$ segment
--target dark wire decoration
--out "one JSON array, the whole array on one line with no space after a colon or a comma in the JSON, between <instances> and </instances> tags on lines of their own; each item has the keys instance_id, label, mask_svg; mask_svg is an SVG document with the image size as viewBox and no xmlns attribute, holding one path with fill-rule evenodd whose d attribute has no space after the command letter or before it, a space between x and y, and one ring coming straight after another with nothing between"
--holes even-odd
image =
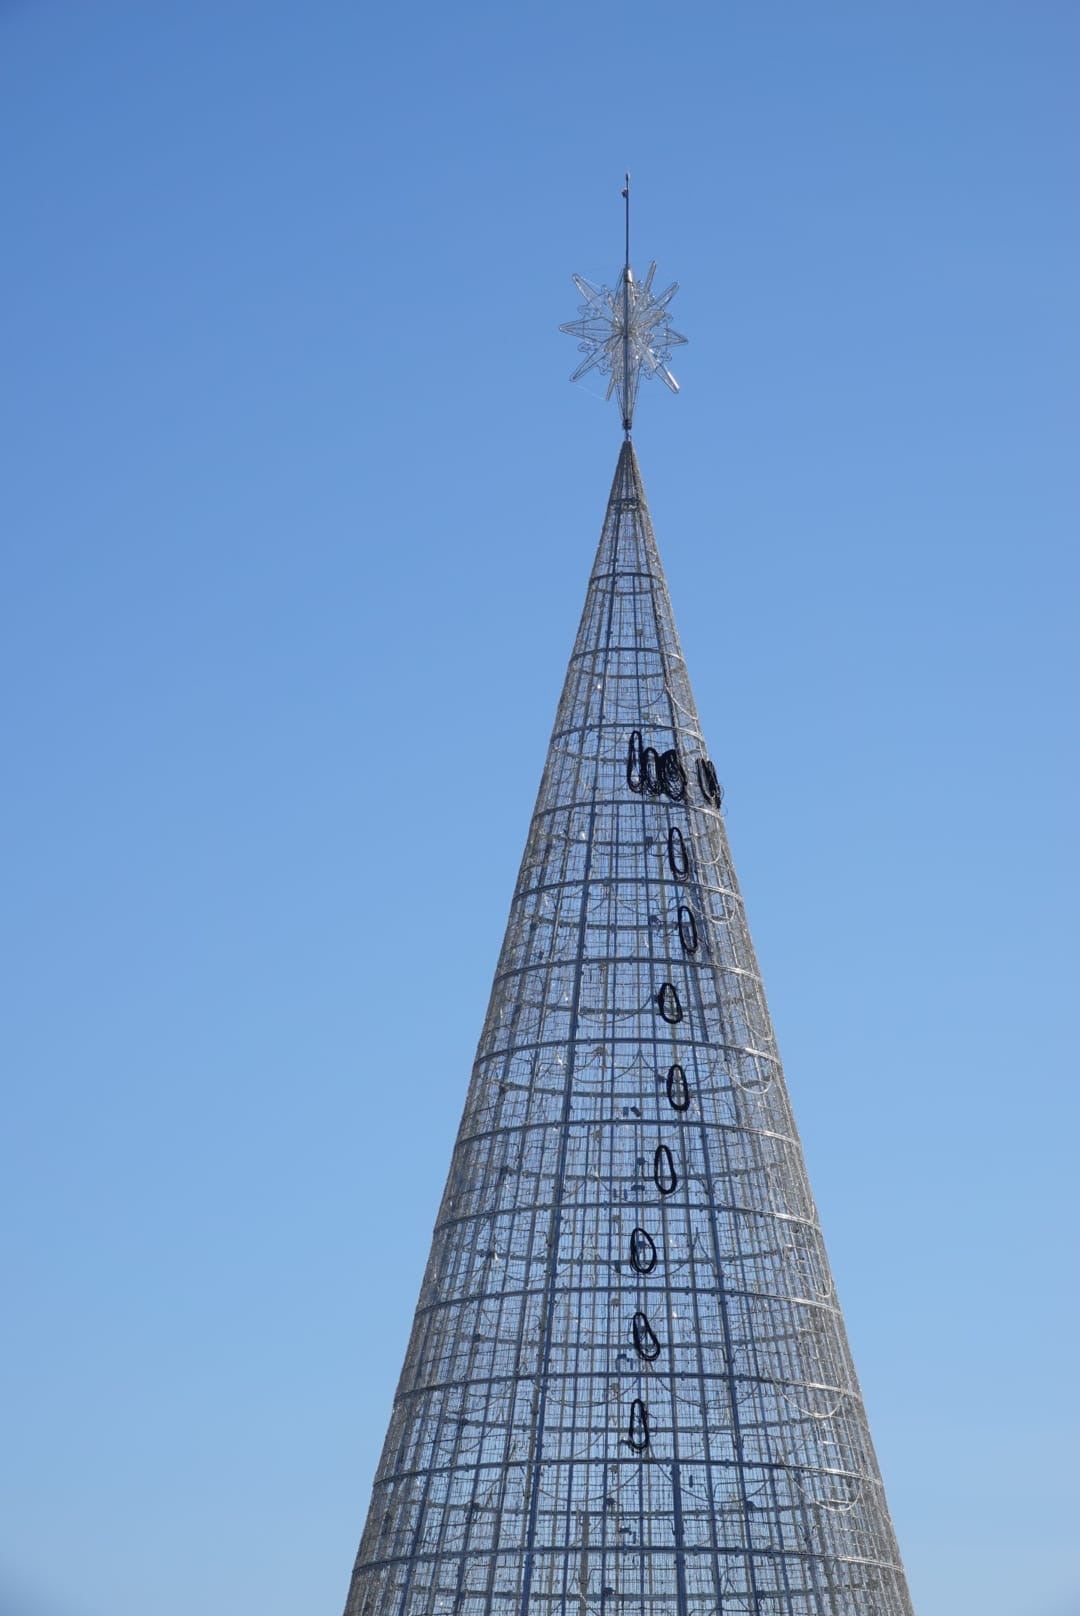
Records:
<instances>
[{"instance_id":1,"label":"dark wire decoration","mask_svg":"<svg viewBox=\"0 0 1080 1616\"><path fill-rule=\"evenodd\" d=\"M676 1112L684 1112L689 1108L691 1101L690 1089L684 1068L677 1063L672 1065L668 1072L666 1082L666 1092L669 1103Z\"/></svg>"},{"instance_id":2,"label":"dark wire decoration","mask_svg":"<svg viewBox=\"0 0 1080 1616\"><path fill-rule=\"evenodd\" d=\"M669 982L664 982L657 993L657 1005L662 1019L669 1024L675 1025L682 1021L684 1013L678 993L674 985Z\"/></svg>"},{"instance_id":3,"label":"dark wire decoration","mask_svg":"<svg viewBox=\"0 0 1080 1616\"><path fill-rule=\"evenodd\" d=\"M650 1440L649 1420L646 1405L642 1399L636 1397L631 1404L627 1437L628 1444L634 1453L643 1453L648 1448Z\"/></svg>"},{"instance_id":4,"label":"dark wire decoration","mask_svg":"<svg viewBox=\"0 0 1080 1616\"><path fill-rule=\"evenodd\" d=\"M692 954L697 952L699 943L696 921L693 913L687 905L680 905L678 911L678 929L681 946L685 952Z\"/></svg>"},{"instance_id":5,"label":"dark wire decoration","mask_svg":"<svg viewBox=\"0 0 1080 1616\"><path fill-rule=\"evenodd\" d=\"M667 853L669 868L673 879L680 882L685 880L689 875L690 865L689 853L681 831L676 825L669 829L667 841Z\"/></svg>"},{"instance_id":6,"label":"dark wire decoration","mask_svg":"<svg viewBox=\"0 0 1080 1616\"><path fill-rule=\"evenodd\" d=\"M630 1237L630 1262L633 1269L641 1275L650 1275L656 1267L658 1258L656 1245L650 1234L642 1227L634 1227Z\"/></svg>"},{"instance_id":7,"label":"dark wire decoration","mask_svg":"<svg viewBox=\"0 0 1080 1616\"><path fill-rule=\"evenodd\" d=\"M641 754L641 790L645 793L651 795L658 795L662 789L661 778L661 756L654 747L645 747Z\"/></svg>"},{"instance_id":8,"label":"dark wire decoration","mask_svg":"<svg viewBox=\"0 0 1080 1616\"><path fill-rule=\"evenodd\" d=\"M628 787L632 792L641 793L643 788L642 777L642 737L640 731L635 730L630 733L626 763L626 778Z\"/></svg>"},{"instance_id":9,"label":"dark wire decoration","mask_svg":"<svg viewBox=\"0 0 1080 1616\"><path fill-rule=\"evenodd\" d=\"M654 747L643 747L641 731L635 730L630 733L626 763L626 778L629 789L637 794L658 795L661 790L661 756Z\"/></svg>"},{"instance_id":10,"label":"dark wire decoration","mask_svg":"<svg viewBox=\"0 0 1080 1616\"><path fill-rule=\"evenodd\" d=\"M677 1188L678 1178L671 1151L667 1145L661 1144L655 1148L653 1176L656 1186L661 1195L669 1195Z\"/></svg>"},{"instance_id":11,"label":"dark wire decoration","mask_svg":"<svg viewBox=\"0 0 1080 1616\"><path fill-rule=\"evenodd\" d=\"M687 779L676 749L670 749L661 754L659 762L659 788L674 802L684 801L686 795Z\"/></svg>"},{"instance_id":12,"label":"dark wire decoration","mask_svg":"<svg viewBox=\"0 0 1080 1616\"><path fill-rule=\"evenodd\" d=\"M640 1358L647 1362L655 1362L662 1350L660 1341L653 1330L645 1313L640 1311L634 1314L632 1327L634 1348Z\"/></svg>"},{"instance_id":13,"label":"dark wire decoration","mask_svg":"<svg viewBox=\"0 0 1080 1616\"><path fill-rule=\"evenodd\" d=\"M719 783L715 767L707 757L699 757L697 761L697 772L699 785L703 795L707 801L719 807L723 799L723 789Z\"/></svg>"}]
</instances>

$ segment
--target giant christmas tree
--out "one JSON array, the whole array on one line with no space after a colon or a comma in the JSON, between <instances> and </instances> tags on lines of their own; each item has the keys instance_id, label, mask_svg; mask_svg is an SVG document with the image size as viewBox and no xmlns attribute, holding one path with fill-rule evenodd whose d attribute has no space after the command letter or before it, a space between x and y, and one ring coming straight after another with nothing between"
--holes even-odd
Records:
<instances>
[{"instance_id":1,"label":"giant christmas tree","mask_svg":"<svg viewBox=\"0 0 1080 1616\"><path fill-rule=\"evenodd\" d=\"M911 1616L911 1607L726 837L717 774L702 737L630 433L640 378L658 374L672 389L670 298L629 268L629 194L625 268L613 290L577 280L584 306L569 326L585 354L576 374L605 373L621 407L624 438L558 711L345 1613L349 1616Z\"/></svg>"}]
</instances>

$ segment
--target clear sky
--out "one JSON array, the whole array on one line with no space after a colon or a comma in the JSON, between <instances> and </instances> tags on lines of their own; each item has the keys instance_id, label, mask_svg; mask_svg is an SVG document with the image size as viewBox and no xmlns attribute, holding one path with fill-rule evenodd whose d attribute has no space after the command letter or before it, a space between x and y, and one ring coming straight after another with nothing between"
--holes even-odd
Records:
<instances>
[{"instance_id":1,"label":"clear sky","mask_svg":"<svg viewBox=\"0 0 1080 1616\"><path fill-rule=\"evenodd\" d=\"M0 672L3 772L2 1024L0 1578L1 1616L280 1616L341 1610L565 664L619 446L618 419L593 386L570 389L573 272L610 280L621 263L621 173L633 171L636 263L678 280L680 398L644 389L634 432L706 735L727 790L728 822L918 1616L1078 1616L1076 697L1080 6L1068 0L775 3L366 5L336 0L0 0Z\"/></svg>"}]
</instances>

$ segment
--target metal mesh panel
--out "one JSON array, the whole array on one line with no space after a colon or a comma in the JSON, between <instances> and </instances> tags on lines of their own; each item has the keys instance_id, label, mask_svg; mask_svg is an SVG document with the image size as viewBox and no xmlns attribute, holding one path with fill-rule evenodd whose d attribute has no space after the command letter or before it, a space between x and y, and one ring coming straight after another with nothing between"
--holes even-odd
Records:
<instances>
[{"instance_id":1,"label":"metal mesh panel","mask_svg":"<svg viewBox=\"0 0 1080 1616\"><path fill-rule=\"evenodd\" d=\"M345 1616L743 1616L912 1616L910 1603L791 1110L694 703L674 624L634 451L624 443L558 712Z\"/></svg>"}]
</instances>

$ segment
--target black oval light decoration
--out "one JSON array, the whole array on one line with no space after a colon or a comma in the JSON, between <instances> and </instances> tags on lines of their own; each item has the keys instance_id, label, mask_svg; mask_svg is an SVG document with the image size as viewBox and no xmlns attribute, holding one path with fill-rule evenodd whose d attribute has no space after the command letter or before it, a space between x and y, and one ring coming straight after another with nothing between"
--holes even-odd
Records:
<instances>
[{"instance_id":1,"label":"black oval light decoration","mask_svg":"<svg viewBox=\"0 0 1080 1616\"><path fill-rule=\"evenodd\" d=\"M630 1262L633 1269L639 1274L646 1275L651 1274L657 1265L658 1255L655 1243L647 1231L640 1227L634 1227L630 1237Z\"/></svg>"},{"instance_id":2,"label":"black oval light decoration","mask_svg":"<svg viewBox=\"0 0 1080 1616\"><path fill-rule=\"evenodd\" d=\"M690 1107L691 1097L689 1086L684 1069L680 1064L674 1064L669 1070L666 1081L667 1098L672 1108L678 1112L684 1112Z\"/></svg>"},{"instance_id":3,"label":"black oval light decoration","mask_svg":"<svg viewBox=\"0 0 1080 1616\"><path fill-rule=\"evenodd\" d=\"M689 907L685 905L680 905L678 911L678 927L680 942L685 952L693 954L698 951L698 935L695 917Z\"/></svg>"},{"instance_id":4,"label":"black oval light decoration","mask_svg":"<svg viewBox=\"0 0 1080 1616\"><path fill-rule=\"evenodd\" d=\"M671 1152L667 1145L661 1144L655 1148L653 1175L656 1186L661 1195L671 1194L677 1188L678 1178Z\"/></svg>"},{"instance_id":5,"label":"black oval light decoration","mask_svg":"<svg viewBox=\"0 0 1080 1616\"><path fill-rule=\"evenodd\" d=\"M641 753L641 790L647 794L658 795L661 789L660 757L656 749L651 747L645 747Z\"/></svg>"},{"instance_id":6,"label":"black oval light decoration","mask_svg":"<svg viewBox=\"0 0 1080 1616\"><path fill-rule=\"evenodd\" d=\"M718 807L722 801L723 795L722 788L719 783L715 767L708 757L699 757L697 761L697 772L699 785L705 799Z\"/></svg>"},{"instance_id":7,"label":"black oval light decoration","mask_svg":"<svg viewBox=\"0 0 1080 1616\"><path fill-rule=\"evenodd\" d=\"M642 1399L636 1397L631 1405L628 1427L627 1440L630 1447L635 1453L642 1453L648 1448L650 1439L648 1415L646 1405Z\"/></svg>"},{"instance_id":8,"label":"black oval light decoration","mask_svg":"<svg viewBox=\"0 0 1080 1616\"><path fill-rule=\"evenodd\" d=\"M661 1351L661 1343L653 1330L645 1313L639 1311L634 1314L632 1327L634 1348L640 1358L647 1362L655 1362Z\"/></svg>"},{"instance_id":9,"label":"black oval light decoration","mask_svg":"<svg viewBox=\"0 0 1080 1616\"><path fill-rule=\"evenodd\" d=\"M640 793L642 789L641 754L642 750L642 737L640 732L636 730L630 733L626 763L626 778L629 789L636 793Z\"/></svg>"},{"instance_id":10,"label":"black oval light decoration","mask_svg":"<svg viewBox=\"0 0 1080 1616\"><path fill-rule=\"evenodd\" d=\"M689 873L689 854L682 833L676 825L669 829L667 841L667 856L672 878L677 881L684 881Z\"/></svg>"},{"instance_id":11,"label":"black oval light decoration","mask_svg":"<svg viewBox=\"0 0 1080 1616\"><path fill-rule=\"evenodd\" d=\"M679 802L685 799L687 782L685 772L680 762L677 750L673 748L664 752L659 758L659 787L672 801Z\"/></svg>"},{"instance_id":12,"label":"black oval light decoration","mask_svg":"<svg viewBox=\"0 0 1080 1616\"><path fill-rule=\"evenodd\" d=\"M682 1021L684 1013L678 993L673 984L665 981L657 993L657 1005L661 1016L665 1022L674 1025Z\"/></svg>"}]
</instances>

